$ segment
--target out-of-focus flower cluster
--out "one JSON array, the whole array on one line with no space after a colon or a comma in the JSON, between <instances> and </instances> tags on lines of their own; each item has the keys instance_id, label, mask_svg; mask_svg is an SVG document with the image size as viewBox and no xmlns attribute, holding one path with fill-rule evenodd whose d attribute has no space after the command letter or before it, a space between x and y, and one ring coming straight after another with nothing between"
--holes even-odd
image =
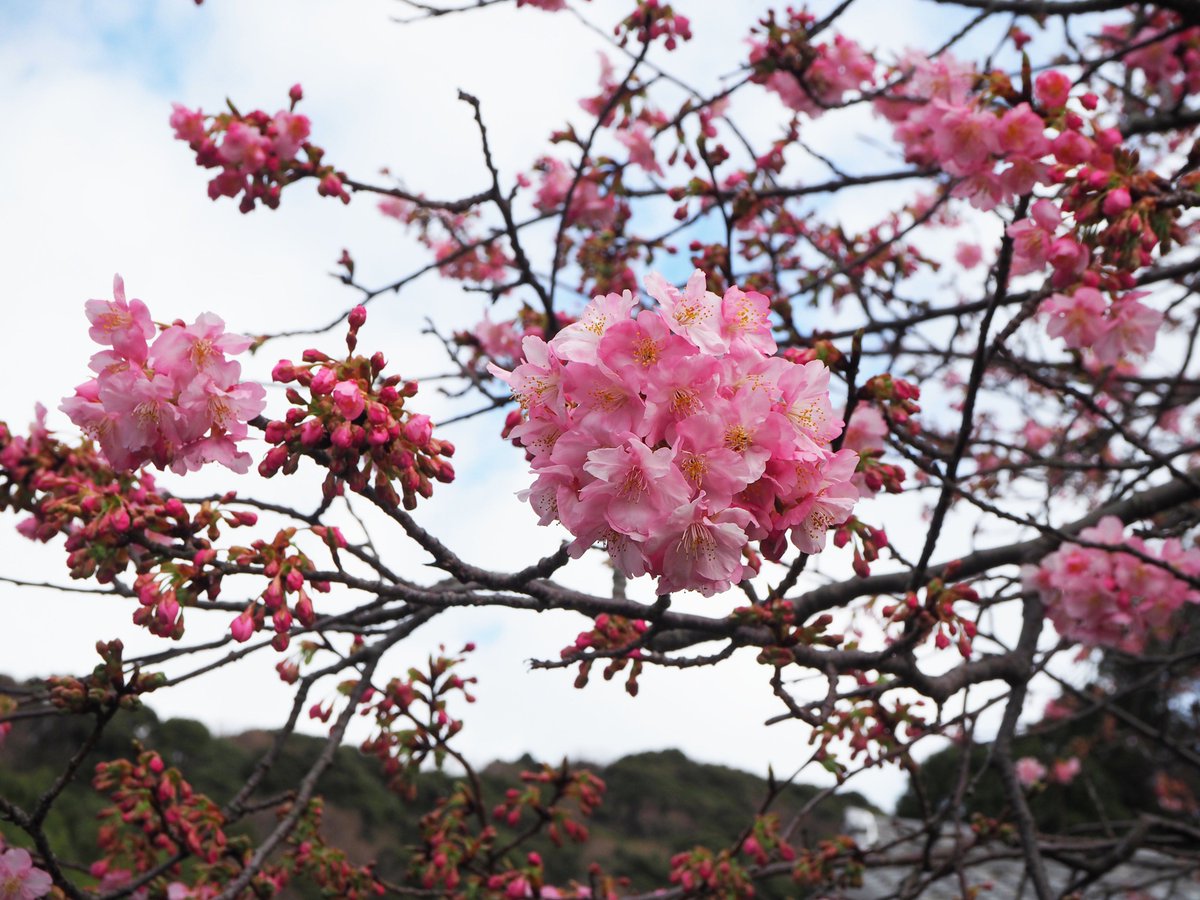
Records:
<instances>
[{"instance_id":1,"label":"out-of-focus flower cluster","mask_svg":"<svg viewBox=\"0 0 1200 900\"><path fill-rule=\"evenodd\" d=\"M1047 614L1062 636L1091 645L1111 647L1134 653L1142 651L1148 639L1166 639L1170 634L1174 613L1186 603L1200 602L1200 592L1171 572L1172 568L1187 578L1200 575L1200 549L1184 549L1179 539L1167 539L1155 548L1139 538L1125 535L1125 526L1114 516L1105 516L1096 526L1080 531L1080 539L1103 547L1087 547L1068 542L1044 559L1037 567L1025 567L1024 578L1026 589L1039 591L1046 606ZM1121 552L1125 547L1137 553Z\"/></svg>"},{"instance_id":2,"label":"out-of-focus flower cluster","mask_svg":"<svg viewBox=\"0 0 1200 900\"><path fill-rule=\"evenodd\" d=\"M250 212L259 201L272 209L278 206L283 187L303 178L316 178L320 195L337 197L347 204L350 198L344 186L345 175L322 162L324 151L308 141L312 125L307 117L295 113L295 106L303 95L298 83L289 90L290 106L271 115L259 109L242 114L230 103L230 112L212 115L174 103L170 121L176 138L186 142L196 154L196 163L204 168L221 170L208 184L209 198L242 196L239 207L243 213Z\"/></svg>"},{"instance_id":3,"label":"out-of-focus flower cluster","mask_svg":"<svg viewBox=\"0 0 1200 900\"><path fill-rule=\"evenodd\" d=\"M777 94L786 106L814 118L830 108L840 105L849 91L859 91L874 84L876 63L855 41L837 34L830 43L816 43L810 39L810 30L817 18L810 13L788 8L785 21L778 21L775 11L770 11L755 30L760 34L751 39L752 49L749 60L753 70L753 80Z\"/></svg>"}]
</instances>

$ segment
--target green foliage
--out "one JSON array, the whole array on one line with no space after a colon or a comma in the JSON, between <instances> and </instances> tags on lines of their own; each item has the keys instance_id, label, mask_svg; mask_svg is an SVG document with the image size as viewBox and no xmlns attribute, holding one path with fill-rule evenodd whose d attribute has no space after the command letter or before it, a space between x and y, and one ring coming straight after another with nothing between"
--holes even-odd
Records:
<instances>
[{"instance_id":1,"label":"green foliage","mask_svg":"<svg viewBox=\"0 0 1200 900\"><path fill-rule=\"evenodd\" d=\"M665 884L670 855L702 844L718 850L734 842L767 795L767 782L743 771L693 762L676 750L636 754L605 766L590 766L609 786L604 802L592 818L583 820L592 834L588 844L555 847L541 835L522 848L542 853L551 883L586 880L587 863L598 861L608 872L629 876L637 888ZM95 859L96 814L106 803L89 785L96 762L135 755L135 741L158 751L169 765L179 767L195 789L222 803L234 796L274 737L260 730L225 739L213 736L202 723L184 719L159 720L151 710L118 713L53 809L45 827L65 860L85 866ZM406 849L419 841L417 821L450 786L451 775L423 772L412 804L386 789L377 761L345 746L317 787L326 800L324 834L358 863L375 860L380 876L403 881L409 857ZM91 717L60 715L19 721L0 750L0 794L28 809L92 730ZM255 796L272 797L291 790L314 762L324 743L320 737L291 735L283 753ZM792 840L804 843L839 832L845 806L870 806L858 794L830 797L804 822ZM520 771L539 767L530 757L511 763L493 763L479 774L487 799L494 803L519 780ZM786 787L772 808L787 822L817 790L807 784ZM274 823L273 815L257 813L231 831L261 837ZM28 843L9 823L0 823L0 833L17 846ZM497 822L502 844L513 834ZM298 885L301 897L311 892Z\"/></svg>"}]
</instances>

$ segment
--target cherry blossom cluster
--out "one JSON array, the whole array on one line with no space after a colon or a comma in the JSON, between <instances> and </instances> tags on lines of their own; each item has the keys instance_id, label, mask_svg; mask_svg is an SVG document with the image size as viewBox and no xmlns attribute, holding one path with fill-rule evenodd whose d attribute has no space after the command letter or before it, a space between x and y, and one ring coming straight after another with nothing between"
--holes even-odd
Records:
<instances>
[{"instance_id":1,"label":"cherry blossom cluster","mask_svg":"<svg viewBox=\"0 0 1200 900\"><path fill-rule=\"evenodd\" d=\"M954 609L955 604L961 602L975 604L979 599L977 592L966 584L947 584L943 578L933 578L926 587L924 604L919 600L916 592L909 592L902 602L885 605L880 612L889 621L906 623L906 631L914 623L923 635L933 633L935 646L940 650L945 649L954 642L963 657L968 659L972 650L972 643L977 631L976 623L965 613ZM952 577L954 570L953 563L946 572L947 577Z\"/></svg>"},{"instance_id":2,"label":"cherry blossom cluster","mask_svg":"<svg viewBox=\"0 0 1200 900\"><path fill-rule=\"evenodd\" d=\"M295 113L295 107L304 94L298 83L289 90L290 106L271 115L258 109L242 115L230 102L230 112L209 115L198 109L192 110L178 103L174 104L170 122L176 138L187 143L196 154L196 163L204 168L221 170L207 185L210 198L242 196L239 208L244 213L249 213L259 201L271 209L278 207L282 190L286 185L307 177L318 179L318 194L340 198L346 204L351 199L344 185L345 175L322 162L324 151L308 141L312 125L307 117Z\"/></svg>"},{"instance_id":3,"label":"cherry blossom cluster","mask_svg":"<svg viewBox=\"0 0 1200 900\"><path fill-rule=\"evenodd\" d=\"M1035 186L1061 183L1074 173L1098 180L1096 172L1111 173L1116 165L1114 153L1123 141L1120 132L1089 121L1087 115L1099 102L1093 93L1079 97L1079 112L1068 108L1073 83L1065 73L1050 69L1039 74L1032 85L1033 105L1003 76L994 73L987 79L946 53L928 60L915 53L904 60L897 72L907 75L886 98L877 99L875 108L895 125L894 137L905 147L906 157L915 164L936 166L958 179L953 194L969 198L972 205L985 211L1032 191ZM1058 254L1071 257L1061 262L1080 272L1087 266L1078 264L1078 252L1072 257L1064 246ZM1048 137L1048 128L1057 133Z\"/></svg>"},{"instance_id":4,"label":"cherry blossom cluster","mask_svg":"<svg viewBox=\"0 0 1200 900\"><path fill-rule=\"evenodd\" d=\"M525 495L545 525L558 519L576 537L569 550L576 557L597 542L604 544L615 566L630 577L649 573L658 578L658 593L692 588L708 595L727 589L750 573L742 560L755 540L769 559L781 558L789 538L804 553L820 552L828 529L846 520L859 494L852 483L858 456L851 450L830 451L829 445L843 427L830 405L827 367L816 361L800 365L776 355L765 296L731 287L722 298L707 290L705 274L697 269L682 292L654 273L646 279L647 290L660 306L631 316L639 300L629 292L595 298L576 323L560 331L549 343L532 336L523 340L524 361L510 373L494 366L490 370L509 385L528 418L511 432L527 451L537 480Z\"/></svg>"},{"instance_id":5,"label":"cherry blossom cluster","mask_svg":"<svg viewBox=\"0 0 1200 900\"><path fill-rule=\"evenodd\" d=\"M299 874L307 875L322 891L323 896L359 900L381 896L387 892L383 884L376 879L372 866L355 866L349 860L345 851L328 844L320 832L320 827L324 810L324 801L319 797L309 801L294 832L288 836L289 851L283 859L281 868L292 881ZM288 812L285 806L279 814Z\"/></svg>"},{"instance_id":6,"label":"cherry blossom cluster","mask_svg":"<svg viewBox=\"0 0 1200 900\"><path fill-rule=\"evenodd\" d=\"M248 547L233 546L228 553L231 562L243 569L260 567L262 574L268 581L258 603L250 603L230 625L230 633L237 642L244 642L267 625L268 615L274 635L272 644L277 651L287 650L290 642L290 631L295 620L308 629L317 621L308 587L325 594L331 589L328 582L311 578L316 566L296 545L295 538L297 528L280 529L272 541L256 540ZM347 547L345 539L337 527L313 526L310 530L329 545L332 551Z\"/></svg>"},{"instance_id":7,"label":"cherry blossom cluster","mask_svg":"<svg viewBox=\"0 0 1200 900\"><path fill-rule=\"evenodd\" d=\"M563 660L579 659L579 669L573 686L580 689L586 686L589 680L593 662L601 657L608 662L602 673L605 680L609 680L629 666L629 673L626 679L625 690L631 696L636 696L639 690L638 679L642 673L641 644L650 624L644 620L602 613L595 618L593 628L577 635L573 644L563 649L559 654Z\"/></svg>"},{"instance_id":8,"label":"cherry blossom cluster","mask_svg":"<svg viewBox=\"0 0 1200 900\"><path fill-rule=\"evenodd\" d=\"M161 756L152 750L142 750L134 760L123 759L97 764L93 787L109 796L113 805L101 810L98 843L103 856L89 867L101 893L126 889L151 870L160 873L147 883L152 895L170 900L211 900L239 875L252 856L252 844L248 836L229 834L227 818L210 798L194 790L177 769L167 766ZM362 900L384 893L369 867L352 867L343 852L327 845L319 833L322 805L318 799L307 804L288 840L286 850L270 863L259 868L249 886L253 896L275 896L300 875L306 875L333 896ZM193 864L185 872L176 860L191 856ZM286 803L277 812L282 816L290 810Z\"/></svg>"},{"instance_id":9,"label":"cherry blossom cluster","mask_svg":"<svg viewBox=\"0 0 1200 900\"><path fill-rule=\"evenodd\" d=\"M1200 592L1172 572L1191 578L1200 575L1200 548L1185 549L1178 539L1170 538L1154 548L1139 537L1125 535L1125 527L1116 516L1105 516L1097 525L1080 531L1079 538L1098 547L1066 543L1035 567L1026 567L1022 575L1026 589L1040 592L1048 617L1062 636L1090 645L1111 647L1134 653L1140 652L1149 640L1165 640L1171 635L1175 613L1186 603L1200 603Z\"/></svg>"},{"instance_id":10,"label":"cherry blossom cluster","mask_svg":"<svg viewBox=\"0 0 1200 900\"><path fill-rule=\"evenodd\" d=\"M1122 60L1129 69L1140 71L1150 92L1161 97L1170 104L1179 103L1187 96L1200 92L1200 27L1183 28L1180 16L1172 11L1152 8L1127 23L1103 25L1099 41L1114 50L1122 51L1131 47Z\"/></svg>"},{"instance_id":11,"label":"cherry blossom cluster","mask_svg":"<svg viewBox=\"0 0 1200 900\"><path fill-rule=\"evenodd\" d=\"M140 696L158 689L166 683L166 676L159 673L133 671L126 677L123 658L124 646L122 640L98 641L95 648L102 661L89 675L79 678L72 676L60 676L47 679L50 704L58 709L75 713L111 712L116 709L137 709L141 703Z\"/></svg>"},{"instance_id":12,"label":"cherry blossom cluster","mask_svg":"<svg viewBox=\"0 0 1200 900\"><path fill-rule=\"evenodd\" d=\"M222 526L237 527L256 524L255 513L228 509L234 493L190 507L159 489L150 473L114 471L87 440L75 447L55 440L42 421L42 410L28 437L14 437L0 424L0 507L30 514L18 524L18 531L28 538L47 542L64 535L68 567L73 578L95 577L100 583L109 583L132 566L137 574L133 587L139 603L132 620L160 636L178 638L184 633L183 608L205 594L214 600L220 591L222 571L211 564L217 555L211 545Z\"/></svg>"},{"instance_id":13,"label":"cherry blossom cluster","mask_svg":"<svg viewBox=\"0 0 1200 900\"><path fill-rule=\"evenodd\" d=\"M387 361L379 351L370 357L354 354L358 330L366 320L366 309L359 305L349 313L348 357L337 360L314 348L304 351L302 364L283 359L273 368L273 380L289 385L286 397L292 405L283 419L270 422L265 428L265 440L274 446L259 465L259 473L269 478L281 470L288 474L296 470L301 456L319 454L329 473L323 486L327 497L339 493L343 483L358 492L372 486L382 501L396 506L402 500L392 483L398 481L405 509L415 509L417 495L427 498L432 495L432 481L451 482L455 472L448 458L454 454L454 445L434 437L430 417L405 410L405 400L417 394L417 382L404 382L400 376L381 377ZM298 388L307 389L307 399Z\"/></svg>"},{"instance_id":14,"label":"cherry blossom cluster","mask_svg":"<svg viewBox=\"0 0 1200 900\"><path fill-rule=\"evenodd\" d=\"M203 794L196 794L177 769L167 767L159 754L146 749L135 760L121 759L97 764L92 786L110 797L114 805L101 810L98 843L104 857L91 867L91 875L102 879L104 889L119 888L138 873L150 870L182 849L198 859L203 875L196 879L199 884L211 879L219 883L228 877L228 871L218 873L230 866L224 818L216 804Z\"/></svg>"},{"instance_id":15,"label":"cherry blossom cluster","mask_svg":"<svg viewBox=\"0 0 1200 900\"><path fill-rule=\"evenodd\" d=\"M1163 321L1161 313L1139 302L1146 292L1134 291L1119 295L1109 303L1101 291L1090 287L1079 287L1071 294L1055 293L1041 304L1040 311L1048 316L1047 331L1052 337L1061 338L1069 349L1090 352L1099 365L1110 366L1131 355L1146 355L1154 348L1158 331Z\"/></svg>"},{"instance_id":16,"label":"cherry blossom cluster","mask_svg":"<svg viewBox=\"0 0 1200 900\"><path fill-rule=\"evenodd\" d=\"M810 31L817 18L810 12L789 8L784 21L777 21L775 10L770 11L755 30L759 33L751 41L750 61L754 80L778 95L782 102L791 109L815 118L828 109L840 105L848 92L862 90L874 84L876 63L856 42L839 34L830 43L817 43L811 40Z\"/></svg>"},{"instance_id":17,"label":"cherry blossom cluster","mask_svg":"<svg viewBox=\"0 0 1200 900\"><path fill-rule=\"evenodd\" d=\"M215 461L241 474L249 470L250 454L238 450L237 444L247 437L247 422L265 408L265 392L260 384L240 382L241 364L226 357L246 350L252 341L225 331L223 319L204 312L189 326L178 320L157 335L147 307L140 299L126 300L123 282L119 275L114 278L113 300L88 300L84 308L91 325L89 336L97 343L109 348L95 354L88 365L97 376L78 386L73 397L66 398L59 407L78 427L98 442L113 468L127 471L148 463L183 474Z\"/></svg>"},{"instance_id":18,"label":"cherry blossom cluster","mask_svg":"<svg viewBox=\"0 0 1200 900\"><path fill-rule=\"evenodd\" d=\"M672 6L656 0L636 0L636 9L615 27L614 31L623 47L632 35L639 43L647 44L661 37L666 50L670 51L676 49L678 43L690 40L692 36L689 19L675 12Z\"/></svg>"},{"instance_id":19,"label":"cherry blossom cluster","mask_svg":"<svg viewBox=\"0 0 1200 900\"><path fill-rule=\"evenodd\" d=\"M513 259L502 241L495 234L489 238L481 238L474 232L477 210L453 213L431 209L411 200L399 197L386 197L377 205L382 214L416 229L418 240L433 253L440 272L444 277L460 280L486 283L506 281L512 270Z\"/></svg>"},{"instance_id":20,"label":"cherry blossom cluster","mask_svg":"<svg viewBox=\"0 0 1200 900\"><path fill-rule=\"evenodd\" d=\"M462 722L448 715L448 701L457 695L468 703L475 702L469 686L477 680L472 677L463 678L456 670L465 659L465 654L474 650L474 644L467 644L457 657L442 653L430 657L426 669L410 668L406 677L393 677L382 690L367 689L362 698L363 714L373 716L377 733L361 744L362 753L378 757L390 787L403 796L415 799L417 788L416 779L424 762L443 758L445 743L462 729Z\"/></svg>"},{"instance_id":21,"label":"cherry blossom cluster","mask_svg":"<svg viewBox=\"0 0 1200 900\"><path fill-rule=\"evenodd\" d=\"M541 176L533 206L541 213L556 213L562 209L570 192L570 207L564 213L566 224L597 231L612 227L618 215L618 199L611 193L604 193L602 188L607 176L602 171L594 169L582 171L577 180L574 169L562 160L549 156L540 158L534 169ZM636 143L639 158L648 165L653 163L653 150Z\"/></svg>"},{"instance_id":22,"label":"cherry blossom cluster","mask_svg":"<svg viewBox=\"0 0 1200 900\"><path fill-rule=\"evenodd\" d=\"M1017 760L1014 765L1018 779L1022 785L1028 788L1047 781L1047 775L1051 782L1063 785L1070 784L1081 770L1082 765L1078 757L1072 757L1056 760L1049 769L1034 757L1023 757Z\"/></svg>"}]
</instances>

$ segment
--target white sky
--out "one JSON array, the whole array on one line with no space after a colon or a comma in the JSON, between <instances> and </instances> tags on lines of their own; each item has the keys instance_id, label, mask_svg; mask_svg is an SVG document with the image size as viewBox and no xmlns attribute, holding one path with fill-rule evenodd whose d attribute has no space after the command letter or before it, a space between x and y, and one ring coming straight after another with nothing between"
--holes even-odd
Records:
<instances>
[{"instance_id":1,"label":"white sky","mask_svg":"<svg viewBox=\"0 0 1200 900\"><path fill-rule=\"evenodd\" d=\"M583 123L576 99L595 92L600 41L569 16L507 7L403 27L388 21L404 7L382 0L348 3L331 0L211 0L199 10L186 0L77 2L0 5L0 120L10 124L0 145L0 169L6 176L0 238L10 313L0 335L5 374L0 416L19 432L39 399L51 409L51 426L70 429L56 404L85 378L90 345L82 305L90 297L107 297L115 270L160 321L217 311L235 331L253 334L322 323L354 302L354 295L329 276L343 247L351 248L363 282L384 284L427 261L397 224L380 216L367 196L347 206L316 196L311 182L286 190L280 210L242 216L232 201L209 202L203 173L166 126L172 100L214 111L228 95L243 109L282 107L290 84L302 82L314 138L335 165L366 181L386 165L412 189L451 198L486 187L470 110L454 98L459 87L480 97L501 168L508 179L550 149L544 138L567 117ZM695 759L786 774L805 753L806 733L793 724L764 728L763 721L780 710L750 653L712 670L647 672L636 700L597 678L582 694L571 687L573 672L528 672L529 657L554 658L585 623L577 616L470 610L445 615L389 657L396 672L421 659L440 642L480 644L465 673L479 675L478 703L467 712L461 746L471 759L569 756L605 761L636 750L678 747ZM512 495L528 483L520 455L497 440L500 418L495 415L445 432L459 446L457 483L439 488L418 518L473 564L512 569L558 546L562 531L536 528L534 516ZM132 653L162 648L161 641L130 625L130 602L0 587L0 670L21 677L90 669L95 639L122 636ZM416 334L427 315L446 332L478 321L484 301L434 277L374 304L359 346L383 349L394 370L413 377L446 370L438 344ZM224 733L282 723L290 695L265 657L154 697L159 714L191 716ZM745 52L740 40L762 3L678 3L698 20L722 7L721 22L697 21L697 41L668 62L672 71L710 91ZM942 33L908 4L889 4L888 31L882 38L869 12L855 7L846 28L870 46L933 46ZM0 533L1 575L65 582L62 546L33 546L5 528ZM177 488L184 495L226 488L316 505L315 479L260 484L215 471ZM776 98L755 89L739 109L740 125L754 135L771 135L784 117ZM891 770L855 779L854 785L885 805L900 793L904 779ZM243 362L249 376L265 379L275 358L298 355L304 344L270 344L259 358ZM564 581L582 588L605 591L602 568L588 560L569 568ZM395 566L419 567L424 558L380 530L380 549ZM223 634L231 617L192 615L186 642ZM606 29L629 4L600 0L579 7ZM837 213L858 223L875 219L881 206L839 199ZM442 401L430 385L414 407L443 417L463 409ZM874 155L862 144L841 141L837 158L849 167ZM805 134L819 142L847 126L822 121ZM735 605L729 598L693 603L687 608L716 613ZM880 513L894 539L906 529ZM312 342L336 351L338 335ZM639 583L634 595L649 598L649 583Z\"/></svg>"}]
</instances>

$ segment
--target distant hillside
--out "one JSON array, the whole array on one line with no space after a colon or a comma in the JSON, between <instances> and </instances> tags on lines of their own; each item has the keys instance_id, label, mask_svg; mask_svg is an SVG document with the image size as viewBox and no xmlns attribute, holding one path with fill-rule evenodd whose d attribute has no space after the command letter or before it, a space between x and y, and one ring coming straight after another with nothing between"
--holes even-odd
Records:
<instances>
[{"instance_id":1,"label":"distant hillside","mask_svg":"<svg viewBox=\"0 0 1200 900\"><path fill-rule=\"evenodd\" d=\"M767 782L753 775L725 767L693 763L677 750L630 755L607 766L589 766L608 783L604 804L587 823L593 836L587 845L554 850L545 842L528 845L544 854L549 879L560 883L585 876L587 864L595 860L611 873L629 876L637 888L664 884L670 855L698 844L719 848L730 843L750 820L766 794ZM196 789L223 803L247 777L272 735L259 730L228 738L216 738L199 722L179 719L160 721L150 709L119 715L81 771L81 782L66 790L46 824L53 843L67 860L86 865L95 858L95 814L105 803L89 786L94 762L132 755L134 739L161 753L168 764L178 766ZM403 881L408 856L404 848L418 841L417 820L454 778L433 772L423 777L417 800L410 804L385 788L377 761L345 746L318 787L326 799L325 833L332 842L344 848L356 863L375 861L382 876ZM0 795L27 806L58 772L90 731L90 719L65 716L20 720L0 749ZM271 796L294 786L320 750L320 738L292 735L287 750L261 787L258 796ZM828 800L806 821L799 839L812 841L840 831L844 806L870 806L860 795L847 793ZM491 803L499 802L505 789L517 784L520 770L537 767L531 758L506 763L494 762L482 771L481 779ZM790 786L773 808L785 821L817 791L812 786ZM269 816L242 824L241 829L261 832L272 820ZM9 825L0 822L0 833L24 844Z\"/></svg>"}]
</instances>

